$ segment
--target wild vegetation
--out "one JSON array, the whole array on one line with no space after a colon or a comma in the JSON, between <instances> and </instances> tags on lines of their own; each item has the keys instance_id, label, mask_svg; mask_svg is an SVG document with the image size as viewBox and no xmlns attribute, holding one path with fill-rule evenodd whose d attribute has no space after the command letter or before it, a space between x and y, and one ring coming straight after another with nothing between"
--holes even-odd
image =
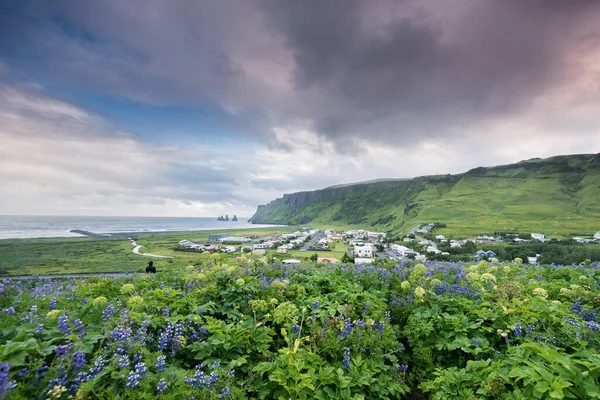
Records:
<instances>
[{"instance_id":1,"label":"wild vegetation","mask_svg":"<svg viewBox=\"0 0 600 400\"><path fill-rule=\"evenodd\" d=\"M439 233L447 235L471 235L484 232L504 231L521 232L543 232L549 235L575 236L578 232L594 233L600 229L600 155L572 155L524 161L516 164L487 168L476 168L464 174L429 176L406 180L384 180L331 187L321 190L288 194L264 206L259 206L252 220L259 223L312 224L330 226L369 226L378 230L407 233L410 228L422 222L440 222L449 224L446 228L438 229Z\"/></svg>"},{"instance_id":2,"label":"wild vegetation","mask_svg":"<svg viewBox=\"0 0 600 400\"><path fill-rule=\"evenodd\" d=\"M387 399L406 398L523 399L600 398L599 265L558 267L523 265L520 260L510 264L404 263L392 266L268 266L249 255L238 265L227 265L215 258L215 263L177 268L156 274L115 278L2 280L0 290L0 398L42 398L199 399L253 398L258 399Z\"/></svg>"}]
</instances>

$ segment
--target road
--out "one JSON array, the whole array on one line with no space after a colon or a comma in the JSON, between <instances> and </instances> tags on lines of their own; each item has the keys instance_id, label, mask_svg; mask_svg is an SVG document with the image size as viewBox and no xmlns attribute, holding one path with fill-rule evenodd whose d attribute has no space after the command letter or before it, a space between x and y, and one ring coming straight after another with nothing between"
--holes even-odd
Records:
<instances>
[{"instance_id":1,"label":"road","mask_svg":"<svg viewBox=\"0 0 600 400\"><path fill-rule=\"evenodd\" d=\"M169 256L157 255L146 253L140 253L139 249L143 246L138 244L137 243L134 239L128 238L131 240L133 247L134 245L133 253L139 255L149 257L160 258L171 259L175 257Z\"/></svg>"},{"instance_id":2,"label":"road","mask_svg":"<svg viewBox=\"0 0 600 400\"><path fill-rule=\"evenodd\" d=\"M305 252L321 239L324 234L324 232L322 231L318 231L312 238L301 247L299 251L301 252Z\"/></svg>"}]
</instances>

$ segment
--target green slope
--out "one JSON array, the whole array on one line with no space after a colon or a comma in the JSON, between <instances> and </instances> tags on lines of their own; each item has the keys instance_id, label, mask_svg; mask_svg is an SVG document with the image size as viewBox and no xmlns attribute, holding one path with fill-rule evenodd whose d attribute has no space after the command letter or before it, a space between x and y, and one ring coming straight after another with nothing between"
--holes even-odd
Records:
<instances>
[{"instance_id":1,"label":"green slope","mask_svg":"<svg viewBox=\"0 0 600 400\"><path fill-rule=\"evenodd\" d=\"M446 234L466 235L499 231L540 231L549 235L590 234L600 230L600 154L560 156L545 159L532 159L515 164L486 168L477 168L460 175L427 176L406 180L381 180L336 186L314 191L288 194L265 205L259 206L252 220L257 223L302 224L367 227L389 231L405 231L420 222L443 222L449 226L445 229Z\"/></svg>"}]
</instances>

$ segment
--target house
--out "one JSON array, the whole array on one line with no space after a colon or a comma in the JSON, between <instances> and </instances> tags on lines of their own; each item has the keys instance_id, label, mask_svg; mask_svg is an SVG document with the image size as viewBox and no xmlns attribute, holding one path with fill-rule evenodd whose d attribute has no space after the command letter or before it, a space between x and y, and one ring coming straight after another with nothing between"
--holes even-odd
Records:
<instances>
[{"instance_id":1,"label":"house","mask_svg":"<svg viewBox=\"0 0 600 400\"><path fill-rule=\"evenodd\" d=\"M327 264L331 263L333 264L338 263L341 261L335 258L322 257L318 257L317 262L318 263L322 263Z\"/></svg>"},{"instance_id":2,"label":"house","mask_svg":"<svg viewBox=\"0 0 600 400\"><path fill-rule=\"evenodd\" d=\"M485 243L494 242L495 240L496 239L492 236L484 235L479 235L476 241L478 243Z\"/></svg>"},{"instance_id":3,"label":"house","mask_svg":"<svg viewBox=\"0 0 600 400\"><path fill-rule=\"evenodd\" d=\"M488 259L495 258L496 256L496 254L492 251L490 251L478 250L474 258L477 261L487 258Z\"/></svg>"},{"instance_id":4,"label":"house","mask_svg":"<svg viewBox=\"0 0 600 400\"><path fill-rule=\"evenodd\" d=\"M451 241L450 243L450 247L453 248L458 248L462 247L461 243L456 241Z\"/></svg>"},{"instance_id":5,"label":"house","mask_svg":"<svg viewBox=\"0 0 600 400\"><path fill-rule=\"evenodd\" d=\"M289 248L285 245L284 245L277 247L277 253L283 254L287 254L289 252Z\"/></svg>"},{"instance_id":6,"label":"house","mask_svg":"<svg viewBox=\"0 0 600 400\"><path fill-rule=\"evenodd\" d=\"M597 231L594 235L594 239L599 240L600 240L600 230L598 233Z\"/></svg>"},{"instance_id":7,"label":"house","mask_svg":"<svg viewBox=\"0 0 600 400\"><path fill-rule=\"evenodd\" d=\"M271 242L265 242L263 243L258 243L253 245L253 248L256 249L269 249L274 247L274 244Z\"/></svg>"},{"instance_id":8,"label":"house","mask_svg":"<svg viewBox=\"0 0 600 400\"><path fill-rule=\"evenodd\" d=\"M585 240L583 238L579 237L574 237L573 240L579 243L585 243Z\"/></svg>"},{"instance_id":9,"label":"house","mask_svg":"<svg viewBox=\"0 0 600 400\"><path fill-rule=\"evenodd\" d=\"M534 264L538 262L538 257L539 259L540 254L536 254L535 257L528 257L528 263L530 264Z\"/></svg>"},{"instance_id":10,"label":"house","mask_svg":"<svg viewBox=\"0 0 600 400\"><path fill-rule=\"evenodd\" d=\"M358 246L358 245L354 247L354 256L360 258L372 258L373 256L373 249L370 245L366 245Z\"/></svg>"},{"instance_id":11,"label":"house","mask_svg":"<svg viewBox=\"0 0 600 400\"><path fill-rule=\"evenodd\" d=\"M354 260L354 264L356 265L369 264L373 262L373 259L371 258L356 258L355 256Z\"/></svg>"},{"instance_id":12,"label":"house","mask_svg":"<svg viewBox=\"0 0 600 400\"><path fill-rule=\"evenodd\" d=\"M221 250L226 253L232 253L236 251L238 249L234 246L226 246L221 249Z\"/></svg>"},{"instance_id":13,"label":"house","mask_svg":"<svg viewBox=\"0 0 600 400\"><path fill-rule=\"evenodd\" d=\"M300 264L301 262L300 260L294 259L288 259L280 261L284 264Z\"/></svg>"},{"instance_id":14,"label":"house","mask_svg":"<svg viewBox=\"0 0 600 400\"><path fill-rule=\"evenodd\" d=\"M428 246L425 250L427 252L438 254L442 252L436 248L432 246Z\"/></svg>"},{"instance_id":15,"label":"house","mask_svg":"<svg viewBox=\"0 0 600 400\"><path fill-rule=\"evenodd\" d=\"M444 235L438 235L434 237L436 238L434 239L439 240L444 240L446 239Z\"/></svg>"},{"instance_id":16,"label":"house","mask_svg":"<svg viewBox=\"0 0 600 400\"><path fill-rule=\"evenodd\" d=\"M515 243L528 243L532 242L530 240L522 239L517 237L513 239Z\"/></svg>"},{"instance_id":17,"label":"house","mask_svg":"<svg viewBox=\"0 0 600 400\"><path fill-rule=\"evenodd\" d=\"M402 240L405 242L412 242L410 241L415 240L409 237L406 237Z\"/></svg>"},{"instance_id":18,"label":"house","mask_svg":"<svg viewBox=\"0 0 600 400\"><path fill-rule=\"evenodd\" d=\"M393 251L397 252L400 255L405 257L411 254L417 254L417 252L407 247L396 244L392 244L390 247Z\"/></svg>"},{"instance_id":19,"label":"house","mask_svg":"<svg viewBox=\"0 0 600 400\"><path fill-rule=\"evenodd\" d=\"M246 243L251 241L251 239L250 238L242 237L231 236L228 236L218 239L218 242L223 243Z\"/></svg>"},{"instance_id":20,"label":"house","mask_svg":"<svg viewBox=\"0 0 600 400\"><path fill-rule=\"evenodd\" d=\"M543 241L545 239L545 235L544 234L536 233L531 233L531 236L533 239Z\"/></svg>"}]
</instances>

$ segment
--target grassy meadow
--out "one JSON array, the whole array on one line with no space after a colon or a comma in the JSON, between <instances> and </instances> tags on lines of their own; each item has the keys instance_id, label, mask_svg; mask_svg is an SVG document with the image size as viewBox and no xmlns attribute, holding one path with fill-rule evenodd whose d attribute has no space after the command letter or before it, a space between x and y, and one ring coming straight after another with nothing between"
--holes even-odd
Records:
<instances>
[{"instance_id":1,"label":"grassy meadow","mask_svg":"<svg viewBox=\"0 0 600 400\"><path fill-rule=\"evenodd\" d=\"M283 233L294 229L287 227L272 227L240 230L222 230L149 234L138 234L134 237L141 246L140 252L175 257L171 259L158 259L134 254L131 242L125 237L108 238L92 237L15 239L0 240L0 271L5 275L17 276L22 275L45 274L103 273L112 272L143 272L148 261L153 259L158 269L163 269L186 265L199 261L200 253L175 251L178 241L185 239L201 242L208 240L208 235L218 233L226 233L237 236L269 236L276 232Z\"/></svg>"}]
</instances>

